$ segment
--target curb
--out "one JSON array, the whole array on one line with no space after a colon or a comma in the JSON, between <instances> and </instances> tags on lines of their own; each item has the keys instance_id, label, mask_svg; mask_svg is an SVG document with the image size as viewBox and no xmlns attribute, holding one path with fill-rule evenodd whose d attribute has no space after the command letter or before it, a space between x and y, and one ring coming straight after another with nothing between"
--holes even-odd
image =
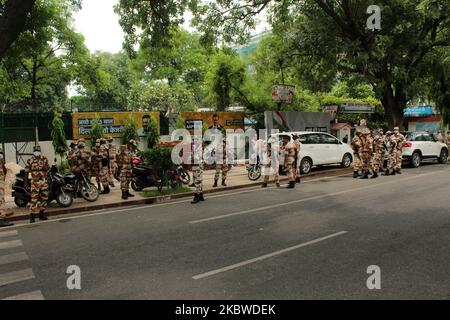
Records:
<instances>
[{"instance_id":1,"label":"curb","mask_svg":"<svg viewBox=\"0 0 450 320\"><path fill-rule=\"evenodd\" d=\"M131 200L124 202L117 202L98 205L93 205L74 208L62 208L46 212L48 217L69 214L113 208L117 208L138 205L153 204L176 199L193 197L196 192L187 192L178 194L150 197L145 199ZM315 172L301 177L305 179L315 177L322 177L335 176L353 172L351 168L346 168L344 169L334 169L321 172ZM228 191L263 185L262 182L255 182L243 185L220 187L213 189L204 190L204 194L210 194L219 192ZM18 221L28 220L30 216L26 215L14 216L14 215L6 219L11 222ZM287 177L281 177L279 182L288 181Z\"/></svg>"}]
</instances>

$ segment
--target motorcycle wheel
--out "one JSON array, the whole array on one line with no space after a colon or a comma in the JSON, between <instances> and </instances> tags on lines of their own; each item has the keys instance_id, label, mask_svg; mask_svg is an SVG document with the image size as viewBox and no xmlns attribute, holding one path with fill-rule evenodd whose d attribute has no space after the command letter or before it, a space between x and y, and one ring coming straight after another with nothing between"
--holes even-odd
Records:
<instances>
[{"instance_id":1,"label":"motorcycle wheel","mask_svg":"<svg viewBox=\"0 0 450 320\"><path fill-rule=\"evenodd\" d=\"M259 179L261 176L261 167L259 166L252 166L248 171L248 177L251 181L255 181Z\"/></svg>"},{"instance_id":2,"label":"motorcycle wheel","mask_svg":"<svg viewBox=\"0 0 450 320\"><path fill-rule=\"evenodd\" d=\"M191 179L189 173L183 168L181 168L178 172L181 178L181 182L186 185L190 184Z\"/></svg>"},{"instance_id":3,"label":"motorcycle wheel","mask_svg":"<svg viewBox=\"0 0 450 320\"><path fill-rule=\"evenodd\" d=\"M172 179L170 182L170 187L175 190L181 188L182 184L182 182L176 179Z\"/></svg>"},{"instance_id":4,"label":"motorcycle wheel","mask_svg":"<svg viewBox=\"0 0 450 320\"><path fill-rule=\"evenodd\" d=\"M139 184L138 184L134 181L131 182L131 187L134 191L138 192L143 190L143 187Z\"/></svg>"},{"instance_id":5,"label":"motorcycle wheel","mask_svg":"<svg viewBox=\"0 0 450 320\"><path fill-rule=\"evenodd\" d=\"M25 195L22 193L16 193L15 198L14 196L14 201L16 205L16 206L21 207L26 207L29 201L26 199L26 195Z\"/></svg>"},{"instance_id":6,"label":"motorcycle wheel","mask_svg":"<svg viewBox=\"0 0 450 320\"><path fill-rule=\"evenodd\" d=\"M82 188L81 189L81 195L83 198L84 199L89 202L94 202L98 199L99 195L99 191L95 185L91 183L90 182L87 186L83 184Z\"/></svg>"},{"instance_id":7,"label":"motorcycle wheel","mask_svg":"<svg viewBox=\"0 0 450 320\"><path fill-rule=\"evenodd\" d=\"M63 190L58 190L55 196L56 201L60 207L66 208L71 206L73 202L73 198L71 193L67 192L63 192Z\"/></svg>"}]
</instances>

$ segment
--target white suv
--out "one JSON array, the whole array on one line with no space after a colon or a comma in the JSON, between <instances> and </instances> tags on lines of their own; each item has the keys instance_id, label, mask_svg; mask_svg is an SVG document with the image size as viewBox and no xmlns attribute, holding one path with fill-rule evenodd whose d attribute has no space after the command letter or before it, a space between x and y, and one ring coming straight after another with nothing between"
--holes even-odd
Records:
<instances>
[{"instance_id":1,"label":"white suv","mask_svg":"<svg viewBox=\"0 0 450 320\"><path fill-rule=\"evenodd\" d=\"M339 164L344 168L350 167L352 160L352 150L349 145L342 142L332 135L327 133L319 132L307 132L304 131L300 132L279 133L270 136L277 138L284 135L289 135L292 140L292 135L295 134L299 136L299 140L302 145L300 153L300 169L302 173L307 174L310 172L313 166L320 165Z\"/></svg>"},{"instance_id":2,"label":"white suv","mask_svg":"<svg viewBox=\"0 0 450 320\"><path fill-rule=\"evenodd\" d=\"M440 163L447 163L448 159L449 151L447 146L445 143L437 142L433 135L429 133L425 132L408 132L404 134L407 142L404 142L402 150L403 160L408 162L410 166L415 168L419 167L421 162L428 159L436 160Z\"/></svg>"}]
</instances>

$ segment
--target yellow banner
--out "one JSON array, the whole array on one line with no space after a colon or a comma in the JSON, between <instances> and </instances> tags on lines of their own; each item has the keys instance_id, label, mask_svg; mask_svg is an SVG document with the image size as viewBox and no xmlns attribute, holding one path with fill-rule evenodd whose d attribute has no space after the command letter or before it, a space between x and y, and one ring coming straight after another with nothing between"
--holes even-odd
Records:
<instances>
[{"instance_id":1,"label":"yellow banner","mask_svg":"<svg viewBox=\"0 0 450 320\"><path fill-rule=\"evenodd\" d=\"M220 126L225 129L245 129L244 124L245 112L181 112L180 117L184 120L185 128L189 130L193 130L197 128L201 129L204 125L208 128L210 128L213 126Z\"/></svg>"},{"instance_id":2,"label":"yellow banner","mask_svg":"<svg viewBox=\"0 0 450 320\"><path fill-rule=\"evenodd\" d=\"M160 125L160 112L97 112L99 113L91 112L77 112L72 115L73 129L73 134L74 140L81 138L89 139L90 131L93 124L97 121L104 127L104 136L107 137L111 136L115 138L120 138L123 134L125 121L128 117L132 117L135 121L137 125L137 132L140 137L146 136L145 128L150 116L157 122L158 126Z\"/></svg>"}]
</instances>

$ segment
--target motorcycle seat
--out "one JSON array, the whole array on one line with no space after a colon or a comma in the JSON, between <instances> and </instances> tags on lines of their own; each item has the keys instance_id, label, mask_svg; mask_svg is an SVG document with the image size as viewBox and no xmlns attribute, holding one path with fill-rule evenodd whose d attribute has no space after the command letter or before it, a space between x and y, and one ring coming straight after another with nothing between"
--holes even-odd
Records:
<instances>
[{"instance_id":1,"label":"motorcycle seat","mask_svg":"<svg viewBox=\"0 0 450 320\"><path fill-rule=\"evenodd\" d=\"M75 174L71 173L66 174L64 175L64 179L74 179L75 178Z\"/></svg>"}]
</instances>

